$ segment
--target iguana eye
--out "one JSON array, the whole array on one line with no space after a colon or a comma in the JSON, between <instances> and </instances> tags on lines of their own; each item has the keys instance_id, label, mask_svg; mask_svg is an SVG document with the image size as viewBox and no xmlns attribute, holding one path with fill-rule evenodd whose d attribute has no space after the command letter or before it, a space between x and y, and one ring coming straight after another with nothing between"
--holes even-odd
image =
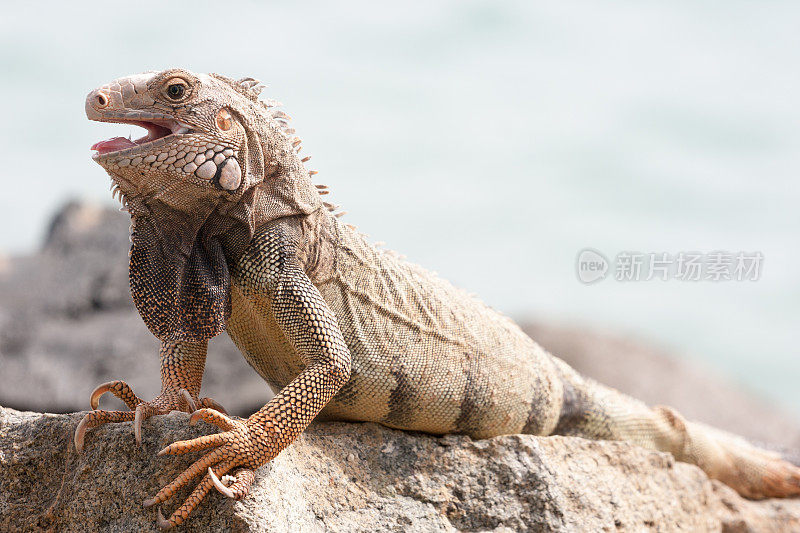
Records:
<instances>
[{"instance_id":1,"label":"iguana eye","mask_svg":"<svg viewBox=\"0 0 800 533\"><path fill-rule=\"evenodd\" d=\"M167 90L167 94L171 99L175 100L179 100L184 96L185 92L185 85L182 83L173 83L168 86Z\"/></svg>"}]
</instances>

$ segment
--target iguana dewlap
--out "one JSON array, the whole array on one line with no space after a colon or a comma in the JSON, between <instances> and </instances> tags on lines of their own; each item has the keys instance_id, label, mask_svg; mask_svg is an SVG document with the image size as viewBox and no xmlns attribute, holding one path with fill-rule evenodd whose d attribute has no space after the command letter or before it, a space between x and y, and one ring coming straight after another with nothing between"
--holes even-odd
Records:
<instances>
[{"instance_id":1,"label":"iguana dewlap","mask_svg":"<svg viewBox=\"0 0 800 533\"><path fill-rule=\"evenodd\" d=\"M321 197L326 188L314 185L286 115L271 102L260 102L258 82L172 69L120 78L88 94L85 111L90 120L141 125L149 134L140 140L117 138L95 144L95 161L105 168L132 219L130 281L134 302L148 327L161 341L162 394L150 401L140 400L122 380L103 384L91 396L92 408L75 431L76 448L83 449L86 429L108 422L132 421L139 441L142 419L174 410L193 412L192 421L202 419L219 427L223 432L170 445L158 454L203 453L191 467L144 504L148 506L167 501L177 490L199 477L193 493L166 520L158 513L162 528L181 523L213 487L233 499L246 496L256 470L290 444L318 414L331 419L377 422L391 427L439 434L464 433L479 438L512 433L557 434L629 441L648 448L672 452L677 459L695 464L750 498L800 495L800 469L732 435L686 420L668 407L653 408L585 378L530 340L511 320L437 276L369 243L362 235L338 219ZM229 418L214 400L199 397L208 339L226 330L251 365L277 394L267 405L245 420ZM131 411L97 411L101 394L111 392L126 402Z\"/></svg>"}]
</instances>

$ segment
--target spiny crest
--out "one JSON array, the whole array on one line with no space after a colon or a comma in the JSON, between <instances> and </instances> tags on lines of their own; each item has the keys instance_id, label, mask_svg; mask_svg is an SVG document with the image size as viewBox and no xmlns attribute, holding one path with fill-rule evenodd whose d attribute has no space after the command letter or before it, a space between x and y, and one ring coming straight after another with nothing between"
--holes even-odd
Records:
<instances>
[{"instance_id":1,"label":"spiny crest","mask_svg":"<svg viewBox=\"0 0 800 533\"><path fill-rule=\"evenodd\" d=\"M289 126L290 116L283 111L273 108L283 105L279 102L271 99L265 100L260 100L260 95L265 87L256 79L249 77L234 80L225 76L211 73L212 77L224 82L236 91L254 102L260 102L267 110L271 110L271 115L279 124L283 133L291 139L292 146L297 154L301 151L301 139L295 136L295 130ZM336 211L340 206L328 202L324 202L325 207L337 218L341 217L347 213L346 211ZM326 195L330 192L327 185L316 184L317 192L321 195ZM306 155L301 161L306 164L312 157ZM317 175L317 171L310 170L309 176ZM356 232L356 227L349 224L347 226Z\"/></svg>"},{"instance_id":2,"label":"spiny crest","mask_svg":"<svg viewBox=\"0 0 800 533\"><path fill-rule=\"evenodd\" d=\"M210 76L216 79L224 82L236 91L254 102L260 101L265 108L275 107L282 104L272 99L263 100L259 100L260 95L265 87L256 79L249 77L242 78L238 80L234 80L225 76L211 72Z\"/></svg>"},{"instance_id":3,"label":"spiny crest","mask_svg":"<svg viewBox=\"0 0 800 533\"><path fill-rule=\"evenodd\" d=\"M263 90L264 86L260 84L260 81L250 77L245 77L237 81L238 84L245 89L249 90L255 97L257 99L262 90Z\"/></svg>"},{"instance_id":4,"label":"spiny crest","mask_svg":"<svg viewBox=\"0 0 800 533\"><path fill-rule=\"evenodd\" d=\"M261 93L266 86L261 84L261 82L251 77L247 77L236 80L213 72L210 76L225 83L237 92L254 102L259 102L266 109L270 111L271 115L279 124L283 133L290 137L295 134L295 130L289 127L288 121L291 117L284 112L273 108L283 105L279 102L272 99L260 100ZM299 144L299 139L294 139L294 145L296 149Z\"/></svg>"}]
</instances>

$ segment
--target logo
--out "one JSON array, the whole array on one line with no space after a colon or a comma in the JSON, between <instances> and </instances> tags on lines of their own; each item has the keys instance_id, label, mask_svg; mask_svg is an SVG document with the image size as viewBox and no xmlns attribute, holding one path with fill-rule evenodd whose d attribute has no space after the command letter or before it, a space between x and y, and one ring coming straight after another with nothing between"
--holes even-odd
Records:
<instances>
[{"instance_id":1,"label":"logo","mask_svg":"<svg viewBox=\"0 0 800 533\"><path fill-rule=\"evenodd\" d=\"M602 254L595 250L587 248L580 251L577 257L576 266L577 277L582 283L591 284L601 280L605 278L609 270L609 262Z\"/></svg>"}]
</instances>

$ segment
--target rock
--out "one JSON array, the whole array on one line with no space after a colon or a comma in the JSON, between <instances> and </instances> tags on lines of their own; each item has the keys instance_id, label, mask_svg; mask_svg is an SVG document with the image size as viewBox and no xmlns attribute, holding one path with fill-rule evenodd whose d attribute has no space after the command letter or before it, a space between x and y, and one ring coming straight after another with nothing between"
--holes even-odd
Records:
<instances>
[{"instance_id":1,"label":"rock","mask_svg":"<svg viewBox=\"0 0 800 533\"><path fill-rule=\"evenodd\" d=\"M70 201L63 206L53 217L49 224L45 237L43 247L44 251L56 253L63 255L73 253L87 253L94 251L104 252L127 245L129 218L112 209L94 204L76 201Z\"/></svg>"},{"instance_id":2,"label":"rock","mask_svg":"<svg viewBox=\"0 0 800 533\"><path fill-rule=\"evenodd\" d=\"M503 436L476 442L464 436L437 437L388 429L374 424L314 423L297 442L260 470L250 496L236 503L212 491L182 531L609 531L676 530L703 531L796 531L800 526L800 501L746 501L719 483L709 481L697 467L675 462L670 454L647 451L621 442L598 442L566 437ZM0 408L0 531L156 531L155 510L142 508L141 502L177 476L196 456L156 458L155 453L170 442L212 432L210 425L187 426L188 415L177 413L145 421L143 448L134 445L131 423L104 426L87 434L85 453L77 455L70 439L81 414L57 415L22 412ZM173 510L179 500L166 502L165 511Z\"/></svg>"}]
</instances>

